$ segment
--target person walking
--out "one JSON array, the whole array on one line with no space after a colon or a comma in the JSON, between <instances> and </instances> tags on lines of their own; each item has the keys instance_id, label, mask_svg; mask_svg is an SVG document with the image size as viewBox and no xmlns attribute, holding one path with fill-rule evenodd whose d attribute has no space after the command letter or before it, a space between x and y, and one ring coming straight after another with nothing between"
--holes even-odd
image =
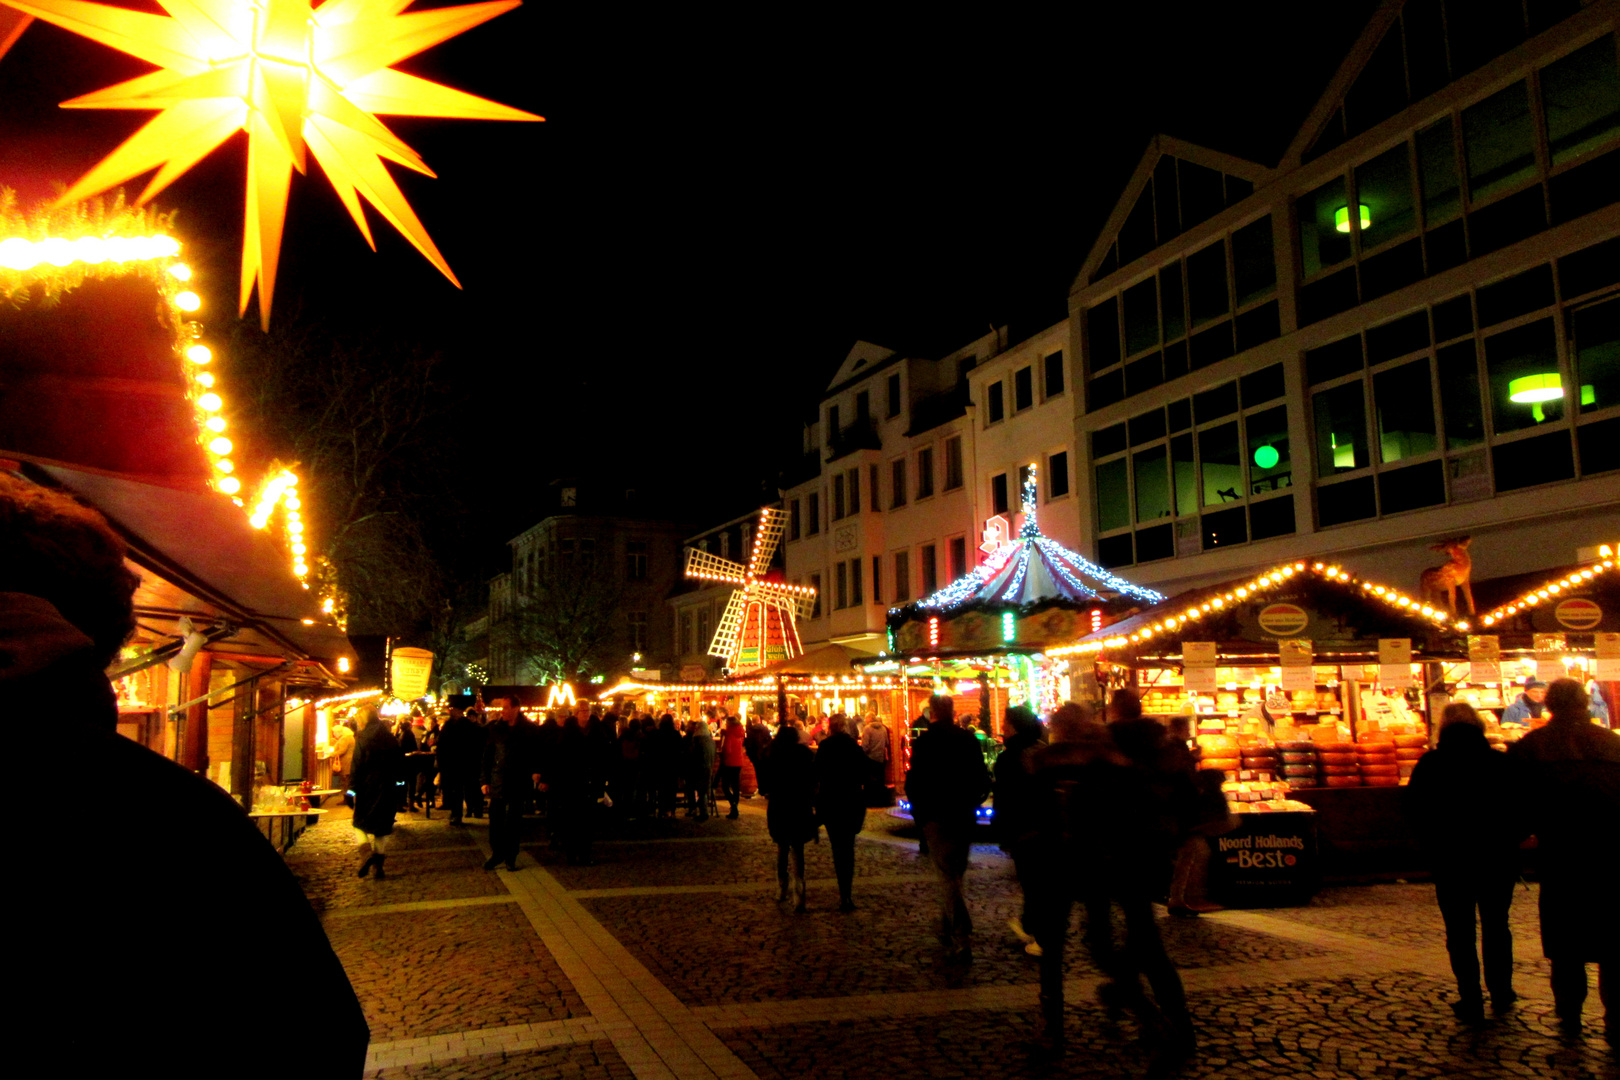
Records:
<instances>
[{"instance_id":1,"label":"person walking","mask_svg":"<svg viewBox=\"0 0 1620 1080\"><path fill-rule=\"evenodd\" d=\"M783 725L770 744L765 761L771 787L767 803L767 827L770 837L777 845L778 903L794 898L796 913L803 913L806 909L804 870L804 845L817 836L814 808L815 787L814 756L809 747L802 744L797 729Z\"/></svg>"},{"instance_id":2,"label":"person walking","mask_svg":"<svg viewBox=\"0 0 1620 1080\"><path fill-rule=\"evenodd\" d=\"M657 800L658 818L674 818L681 762L682 740L672 714L667 713L660 719L654 744L656 748L655 761L655 779L657 787Z\"/></svg>"},{"instance_id":3,"label":"person walking","mask_svg":"<svg viewBox=\"0 0 1620 1080\"><path fill-rule=\"evenodd\" d=\"M687 815L695 814L700 821L709 819L716 759L716 743L707 721L700 716L691 723L686 763L691 806Z\"/></svg>"},{"instance_id":4,"label":"person walking","mask_svg":"<svg viewBox=\"0 0 1620 1080\"><path fill-rule=\"evenodd\" d=\"M633 712L623 723L618 738L618 760L619 766L614 789L614 802L624 820L631 820L641 815L642 770L642 724Z\"/></svg>"},{"instance_id":5,"label":"person walking","mask_svg":"<svg viewBox=\"0 0 1620 1080\"><path fill-rule=\"evenodd\" d=\"M488 728L481 769L481 791L489 800L489 840L493 855L484 863L484 869L491 870L504 861L507 870L515 870L519 849L523 808L532 784L542 783L535 726L523 714L515 697L503 696L493 702L500 712Z\"/></svg>"},{"instance_id":6,"label":"person walking","mask_svg":"<svg viewBox=\"0 0 1620 1080\"><path fill-rule=\"evenodd\" d=\"M399 742L373 706L364 711L366 723L355 742L353 788L356 794L352 825L370 847L370 853L356 873L364 879L374 867L377 880L385 877L384 863L397 812L400 808L400 784L406 763Z\"/></svg>"},{"instance_id":7,"label":"person walking","mask_svg":"<svg viewBox=\"0 0 1620 1080\"><path fill-rule=\"evenodd\" d=\"M892 797L888 789L887 772L890 755L890 734L888 728L875 714L870 714L863 726L859 740L862 748L870 762L868 780L867 806L880 807L892 805Z\"/></svg>"},{"instance_id":8,"label":"person walking","mask_svg":"<svg viewBox=\"0 0 1620 1080\"><path fill-rule=\"evenodd\" d=\"M1028 928L1034 924L1030 906L1040 887L1034 876L1043 867L1034 842L1041 825L1040 796L1033 766L1036 751L1046 743L1046 733L1034 711L1027 706L1010 706L1005 713L1005 723L1013 732L1006 740L994 766L994 826L1001 848L1011 856L1023 896L1021 913L1009 920L1009 928L1023 944L1026 954L1037 957L1042 956L1042 948Z\"/></svg>"},{"instance_id":9,"label":"person walking","mask_svg":"<svg viewBox=\"0 0 1620 1080\"><path fill-rule=\"evenodd\" d=\"M466 730L464 751L460 754L463 765L462 784L467 804L467 814L476 819L484 818L486 810L485 798L482 791L482 761L488 733L487 717L482 709L475 712L469 711L467 717L469 725Z\"/></svg>"},{"instance_id":10,"label":"person walking","mask_svg":"<svg viewBox=\"0 0 1620 1080\"><path fill-rule=\"evenodd\" d=\"M1451 1010L1464 1024L1484 1023L1480 960L1475 949L1477 908L1484 963L1484 980L1495 1013L1505 1013L1518 998L1512 987L1513 943L1508 914L1519 875L1519 843L1529 834L1519 808L1514 761L1491 748L1485 737L1485 725L1471 705L1454 701L1442 713L1438 746L1420 758L1403 793L1404 811L1414 827L1434 875L1436 898L1445 928L1446 944L1459 995Z\"/></svg>"},{"instance_id":11,"label":"person walking","mask_svg":"<svg viewBox=\"0 0 1620 1080\"><path fill-rule=\"evenodd\" d=\"M940 878L942 904L939 937L952 957L969 957L972 923L963 891L977 809L990 792L991 780L976 735L954 723L954 701L947 695L934 695L930 702L932 719L926 731L915 740L905 790L911 801L913 818L921 825L930 856Z\"/></svg>"},{"instance_id":12,"label":"person walking","mask_svg":"<svg viewBox=\"0 0 1620 1080\"><path fill-rule=\"evenodd\" d=\"M848 722L844 714L836 714L829 722L829 734L815 753L814 766L816 783L815 806L816 819L826 828L840 896L840 912L855 911L852 895L855 857L855 838L863 827L866 810L865 789L870 762L848 730Z\"/></svg>"},{"instance_id":13,"label":"person walking","mask_svg":"<svg viewBox=\"0 0 1620 1080\"><path fill-rule=\"evenodd\" d=\"M719 775L721 795L731 804L728 819L739 819L739 803L741 796L741 780L742 766L748 759L746 748L747 737L744 726L738 717L728 717L719 748Z\"/></svg>"},{"instance_id":14,"label":"person walking","mask_svg":"<svg viewBox=\"0 0 1620 1080\"><path fill-rule=\"evenodd\" d=\"M746 753L754 769L758 795L768 795L766 783L764 762L772 739L769 728L763 720L757 717L752 717L747 725Z\"/></svg>"},{"instance_id":15,"label":"person walking","mask_svg":"<svg viewBox=\"0 0 1620 1080\"><path fill-rule=\"evenodd\" d=\"M355 742L355 734L347 720L335 725L331 730L330 739L331 751L329 758L331 765L333 787L345 793L345 801L349 801L350 780Z\"/></svg>"},{"instance_id":16,"label":"person walking","mask_svg":"<svg viewBox=\"0 0 1620 1080\"><path fill-rule=\"evenodd\" d=\"M472 723L459 705L450 705L448 718L439 730L436 751L436 763L439 774L443 805L448 812L451 826L464 825L464 808L467 804L466 766L465 757L470 749Z\"/></svg>"},{"instance_id":17,"label":"person walking","mask_svg":"<svg viewBox=\"0 0 1620 1080\"><path fill-rule=\"evenodd\" d=\"M1544 954L1551 963L1551 983L1558 1020L1565 1034L1578 1037L1582 1031L1582 1011L1588 992L1586 964L1597 963L1600 998L1605 1010L1606 1037L1612 1048L1620 1015L1620 928L1606 910L1613 886L1614 821L1620 820L1620 735L1590 721L1587 691L1574 679L1557 679L1547 688L1548 723L1514 743L1509 756L1522 766L1540 868L1540 927Z\"/></svg>"},{"instance_id":18,"label":"person walking","mask_svg":"<svg viewBox=\"0 0 1620 1080\"><path fill-rule=\"evenodd\" d=\"M545 764L542 780L547 793L552 825L568 864L577 866L593 864L594 811L601 790L600 755L592 740L590 705L581 701L563 725L555 754Z\"/></svg>"}]
</instances>

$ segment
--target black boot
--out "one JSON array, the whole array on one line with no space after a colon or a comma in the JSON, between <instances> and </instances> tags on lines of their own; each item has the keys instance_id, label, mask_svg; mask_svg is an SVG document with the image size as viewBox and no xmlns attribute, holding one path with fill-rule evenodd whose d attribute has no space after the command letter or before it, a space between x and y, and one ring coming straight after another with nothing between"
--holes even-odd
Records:
<instances>
[{"instance_id":1,"label":"black boot","mask_svg":"<svg viewBox=\"0 0 1620 1080\"><path fill-rule=\"evenodd\" d=\"M357 872L357 877L366 879L373 864L379 860L378 855L372 854L361 864Z\"/></svg>"},{"instance_id":2,"label":"black boot","mask_svg":"<svg viewBox=\"0 0 1620 1080\"><path fill-rule=\"evenodd\" d=\"M385 878L384 863L386 856L382 855L373 856L376 871L375 876L377 880L381 880Z\"/></svg>"}]
</instances>

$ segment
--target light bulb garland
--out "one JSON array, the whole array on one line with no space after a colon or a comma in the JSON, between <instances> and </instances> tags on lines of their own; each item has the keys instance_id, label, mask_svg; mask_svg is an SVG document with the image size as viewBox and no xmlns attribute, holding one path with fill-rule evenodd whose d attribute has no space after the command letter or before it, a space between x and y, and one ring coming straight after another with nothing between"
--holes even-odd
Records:
<instances>
[{"instance_id":1,"label":"light bulb garland","mask_svg":"<svg viewBox=\"0 0 1620 1080\"><path fill-rule=\"evenodd\" d=\"M1515 615L1544 603L1557 601L1565 591L1581 586L1614 569L1615 561L1611 556L1526 593L1512 602L1498 607L1480 618L1480 627L1491 627ZM1465 630L1467 624L1460 624Z\"/></svg>"}]
</instances>

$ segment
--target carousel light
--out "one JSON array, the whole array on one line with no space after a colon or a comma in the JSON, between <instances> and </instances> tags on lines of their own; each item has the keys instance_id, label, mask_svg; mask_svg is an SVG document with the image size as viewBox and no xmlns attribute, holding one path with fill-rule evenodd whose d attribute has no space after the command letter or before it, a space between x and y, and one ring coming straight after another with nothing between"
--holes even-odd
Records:
<instances>
[{"instance_id":1,"label":"carousel light","mask_svg":"<svg viewBox=\"0 0 1620 1080\"><path fill-rule=\"evenodd\" d=\"M209 430L216 433L223 432L227 425L224 418L216 415L208 418L205 422L204 426Z\"/></svg>"},{"instance_id":2,"label":"carousel light","mask_svg":"<svg viewBox=\"0 0 1620 1080\"><path fill-rule=\"evenodd\" d=\"M214 377L211 373L203 372L194 377L197 384L205 389L210 388L214 385Z\"/></svg>"},{"instance_id":3,"label":"carousel light","mask_svg":"<svg viewBox=\"0 0 1620 1080\"><path fill-rule=\"evenodd\" d=\"M200 396L197 400L197 405L204 410L208 412L215 412L222 408L223 403L221 398L216 393L210 392Z\"/></svg>"},{"instance_id":4,"label":"carousel light","mask_svg":"<svg viewBox=\"0 0 1620 1080\"><path fill-rule=\"evenodd\" d=\"M187 312L193 312L199 310L201 306L201 299L195 292L184 291L175 295L172 301L177 308Z\"/></svg>"},{"instance_id":5,"label":"carousel light","mask_svg":"<svg viewBox=\"0 0 1620 1080\"><path fill-rule=\"evenodd\" d=\"M234 446L229 439L222 436L212 440L209 444L209 448L211 452L222 456L230 453Z\"/></svg>"},{"instance_id":6,"label":"carousel light","mask_svg":"<svg viewBox=\"0 0 1620 1080\"><path fill-rule=\"evenodd\" d=\"M215 467L222 473L230 473L234 471L234 464L228 459L221 458L215 461Z\"/></svg>"},{"instance_id":7,"label":"carousel light","mask_svg":"<svg viewBox=\"0 0 1620 1080\"><path fill-rule=\"evenodd\" d=\"M219 490L229 495L234 494L240 490L241 486L240 481L231 476L227 476L217 482Z\"/></svg>"},{"instance_id":8,"label":"carousel light","mask_svg":"<svg viewBox=\"0 0 1620 1080\"><path fill-rule=\"evenodd\" d=\"M187 359L196 364L204 365L210 362L212 358L212 351L205 345L197 344L189 347L186 351Z\"/></svg>"}]
</instances>

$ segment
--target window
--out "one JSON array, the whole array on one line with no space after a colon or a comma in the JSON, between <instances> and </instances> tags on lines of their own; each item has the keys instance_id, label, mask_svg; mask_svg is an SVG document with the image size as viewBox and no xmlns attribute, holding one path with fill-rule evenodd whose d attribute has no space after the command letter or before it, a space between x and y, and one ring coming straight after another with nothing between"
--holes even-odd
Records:
<instances>
[{"instance_id":1,"label":"window","mask_svg":"<svg viewBox=\"0 0 1620 1080\"><path fill-rule=\"evenodd\" d=\"M821 617L823 608L822 574L818 573L810 574L810 583L815 592L811 616L812 619Z\"/></svg>"},{"instance_id":2,"label":"window","mask_svg":"<svg viewBox=\"0 0 1620 1080\"><path fill-rule=\"evenodd\" d=\"M873 603L882 604L882 557L874 555L871 559L871 588Z\"/></svg>"},{"instance_id":3,"label":"window","mask_svg":"<svg viewBox=\"0 0 1620 1080\"><path fill-rule=\"evenodd\" d=\"M695 616L695 631L694 652L706 652L711 643L711 608L706 605L697 608Z\"/></svg>"},{"instance_id":4,"label":"window","mask_svg":"<svg viewBox=\"0 0 1620 1080\"><path fill-rule=\"evenodd\" d=\"M875 512L881 509L880 494L880 468L876 463L868 466L868 505L870 510Z\"/></svg>"},{"instance_id":5,"label":"window","mask_svg":"<svg viewBox=\"0 0 1620 1080\"><path fill-rule=\"evenodd\" d=\"M731 537L729 531L722 531L718 536L719 555L724 558L729 558L731 554L730 545Z\"/></svg>"},{"instance_id":6,"label":"window","mask_svg":"<svg viewBox=\"0 0 1620 1080\"><path fill-rule=\"evenodd\" d=\"M1351 253L1349 227L1348 199L1343 178L1337 177L1316 190L1299 198L1297 208L1300 234L1303 275L1308 278L1349 258Z\"/></svg>"},{"instance_id":7,"label":"window","mask_svg":"<svg viewBox=\"0 0 1620 1080\"><path fill-rule=\"evenodd\" d=\"M839 406L829 404L827 413L828 439L829 444L835 443L839 440L840 432L840 421Z\"/></svg>"},{"instance_id":8,"label":"window","mask_svg":"<svg viewBox=\"0 0 1620 1080\"><path fill-rule=\"evenodd\" d=\"M684 656L693 653L693 612L688 609L680 612L678 620L678 645L680 654Z\"/></svg>"},{"instance_id":9,"label":"window","mask_svg":"<svg viewBox=\"0 0 1620 1080\"><path fill-rule=\"evenodd\" d=\"M933 544L922 545L921 552L922 597L926 597L938 590L936 548Z\"/></svg>"},{"instance_id":10,"label":"window","mask_svg":"<svg viewBox=\"0 0 1620 1080\"><path fill-rule=\"evenodd\" d=\"M887 400L886 415L890 418L899 416L902 410L901 379L899 372L888 375L887 382Z\"/></svg>"},{"instance_id":11,"label":"window","mask_svg":"<svg viewBox=\"0 0 1620 1080\"><path fill-rule=\"evenodd\" d=\"M851 606L860 606L864 605L863 590L863 560L858 557L849 561L850 584L851 590Z\"/></svg>"},{"instance_id":12,"label":"window","mask_svg":"<svg viewBox=\"0 0 1620 1080\"><path fill-rule=\"evenodd\" d=\"M904 458L891 461L891 493L890 508L895 509L907 504L907 473L906 462Z\"/></svg>"},{"instance_id":13,"label":"window","mask_svg":"<svg viewBox=\"0 0 1620 1080\"><path fill-rule=\"evenodd\" d=\"M1540 80L1544 117L1552 164L1557 165L1573 159L1610 140L1620 131L1620 75L1617 71L1614 37L1606 36L1549 65L1541 71Z\"/></svg>"},{"instance_id":14,"label":"window","mask_svg":"<svg viewBox=\"0 0 1620 1080\"><path fill-rule=\"evenodd\" d=\"M1014 375L1014 412L1020 412L1033 406L1034 400L1033 368L1029 367L1024 367L1017 370Z\"/></svg>"},{"instance_id":15,"label":"window","mask_svg":"<svg viewBox=\"0 0 1620 1080\"><path fill-rule=\"evenodd\" d=\"M1534 427L1562 419L1565 391L1559 371L1552 319L1543 319L1486 338L1484 342L1488 394L1494 431L1498 434Z\"/></svg>"},{"instance_id":16,"label":"window","mask_svg":"<svg viewBox=\"0 0 1620 1080\"><path fill-rule=\"evenodd\" d=\"M575 540L572 538L559 539L558 546L558 551L562 561L566 563L571 563L575 552Z\"/></svg>"},{"instance_id":17,"label":"window","mask_svg":"<svg viewBox=\"0 0 1620 1080\"><path fill-rule=\"evenodd\" d=\"M859 467L847 471L849 499L849 514L858 514L861 509L861 477Z\"/></svg>"},{"instance_id":18,"label":"window","mask_svg":"<svg viewBox=\"0 0 1620 1080\"><path fill-rule=\"evenodd\" d=\"M961 437L950 437L945 440L945 465L944 490L954 490L961 487L963 482Z\"/></svg>"},{"instance_id":19,"label":"window","mask_svg":"<svg viewBox=\"0 0 1620 1080\"><path fill-rule=\"evenodd\" d=\"M807 531L809 535L814 535L820 532L820 519L819 494L813 492L807 495L808 527Z\"/></svg>"},{"instance_id":20,"label":"window","mask_svg":"<svg viewBox=\"0 0 1620 1080\"><path fill-rule=\"evenodd\" d=\"M930 497L934 494L934 476L933 453L932 449L923 449L917 452L917 495L918 499Z\"/></svg>"},{"instance_id":21,"label":"window","mask_svg":"<svg viewBox=\"0 0 1620 1080\"><path fill-rule=\"evenodd\" d=\"M793 542L801 538L801 501L797 499L792 499L789 504L788 539Z\"/></svg>"},{"instance_id":22,"label":"window","mask_svg":"<svg viewBox=\"0 0 1620 1080\"><path fill-rule=\"evenodd\" d=\"M855 423L864 424L870 420L870 391L863 390L856 393L855 404Z\"/></svg>"},{"instance_id":23,"label":"window","mask_svg":"<svg viewBox=\"0 0 1620 1080\"><path fill-rule=\"evenodd\" d=\"M991 477L991 498L992 512L998 514L1004 514L1008 512L1008 478L1006 473L1000 473Z\"/></svg>"},{"instance_id":24,"label":"window","mask_svg":"<svg viewBox=\"0 0 1620 1080\"><path fill-rule=\"evenodd\" d=\"M1068 495L1070 490L1067 451L1049 455L1047 466L1048 500L1056 499Z\"/></svg>"},{"instance_id":25,"label":"window","mask_svg":"<svg viewBox=\"0 0 1620 1080\"><path fill-rule=\"evenodd\" d=\"M910 592L909 551L901 551L894 554L894 598L897 603L910 599Z\"/></svg>"},{"instance_id":26,"label":"window","mask_svg":"<svg viewBox=\"0 0 1620 1080\"><path fill-rule=\"evenodd\" d=\"M1456 161L1452 120L1447 118L1417 133L1416 143L1425 227L1431 229L1454 219L1461 214L1461 190Z\"/></svg>"},{"instance_id":27,"label":"window","mask_svg":"<svg viewBox=\"0 0 1620 1080\"><path fill-rule=\"evenodd\" d=\"M837 472L832 479L832 499L831 520L836 521L840 520L846 516L845 474Z\"/></svg>"},{"instance_id":28,"label":"window","mask_svg":"<svg viewBox=\"0 0 1620 1080\"><path fill-rule=\"evenodd\" d=\"M1191 324L1195 328L1228 313L1230 307L1227 285L1225 248L1223 243L1214 243L1187 258L1187 271Z\"/></svg>"},{"instance_id":29,"label":"window","mask_svg":"<svg viewBox=\"0 0 1620 1080\"><path fill-rule=\"evenodd\" d=\"M846 562L840 561L835 564L834 571L835 590L834 597L834 610L841 610L848 607L848 566Z\"/></svg>"},{"instance_id":30,"label":"window","mask_svg":"<svg viewBox=\"0 0 1620 1080\"><path fill-rule=\"evenodd\" d=\"M1462 111L1462 120L1470 200L1477 202L1514 187L1535 173L1532 124L1527 83L1519 82Z\"/></svg>"},{"instance_id":31,"label":"window","mask_svg":"<svg viewBox=\"0 0 1620 1080\"><path fill-rule=\"evenodd\" d=\"M1439 446L1433 405L1429 361L1425 358L1378 372L1373 378L1375 413L1377 421L1381 461L1387 464L1432 452Z\"/></svg>"},{"instance_id":32,"label":"window","mask_svg":"<svg viewBox=\"0 0 1620 1080\"><path fill-rule=\"evenodd\" d=\"M1004 398L1004 386L1000 379L987 384L987 424L999 423L1005 416Z\"/></svg>"},{"instance_id":33,"label":"window","mask_svg":"<svg viewBox=\"0 0 1620 1080\"><path fill-rule=\"evenodd\" d=\"M1049 398L1062 394L1065 388L1065 376L1062 350L1048 355L1044 359L1044 378L1045 386L1044 391L1045 397Z\"/></svg>"},{"instance_id":34,"label":"window","mask_svg":"<svg viewBox=\"0 0 1620 1080\"><path fill-rule=\"evenodd\" d=\"M965 537L955 537L948 540L949 563L952 580L959 579L967 573L967 565Z\"/></svg>"},{"instance_id":35,"label":"window","mask_svg":"<svg viewBox=\"0 0 1620 1080\"><path fill-rule=\"evenodd\" d=\"M1570 316L1570 334L1575 361L1576 382L1579 386L1579 408L1583 412L1606 408L1620 404L1620 298L1611 298L1606 301L1575 310Z\"/></svg>"},{"instance_id":36,"label":"window","mask_svg":"<svg viewBox=\"0 0 1620 1080\"><path fill-rule=\"evenodd\" d=\"M1123 297L1123 318L1126 356L1130 356L1157 346L1160 342L1158 305L1154 278L1150 278L1125 290Z\"/></svg>"},{"instance_id":37,"label":"window","mask_svg":"<svg viewBox=\"0 0 1620 1080\"><path fill-rule=\"evenodd\" d=\"M1235 290L1239 307L1274 293L1276 280L1271 219L1268 215L1234 232L1232 239L1232 250Z\"/></svg>"},{"instance_id":38,"label":"window","mask_svg":"<svg viewBox=\"0 0 1620 1080\"><path fill-rule=\"evenodd\" d=\"M1315 394L1313 400L1316 437L1317 476L1325 476L1364 468L1371 462L1367 441L1363 384L1358 381Z\"/></svg>"},{"instance_id":39,"label":"window","mask_svg":"<svg viewBox=\"0 0 1620 1080\"><path fill-rule=\"evenodd\" d=\"M627 557L627 565L626 576L629 581L643 581L647 579L648 573L648 564L647 543L643 541L628 541L626 545Z\"/></svg>"},{"instance_id":40,"label":"window","mask_svg":"<svg viewBox=\"0 0 1620 1080\"><path fill-rule=\"evenodd\" d=\"M632 611L627 613L627 637L631 651L637 653L647 651L647 641L648 616L646 611Z\"/></svg>"}]
</instances>

